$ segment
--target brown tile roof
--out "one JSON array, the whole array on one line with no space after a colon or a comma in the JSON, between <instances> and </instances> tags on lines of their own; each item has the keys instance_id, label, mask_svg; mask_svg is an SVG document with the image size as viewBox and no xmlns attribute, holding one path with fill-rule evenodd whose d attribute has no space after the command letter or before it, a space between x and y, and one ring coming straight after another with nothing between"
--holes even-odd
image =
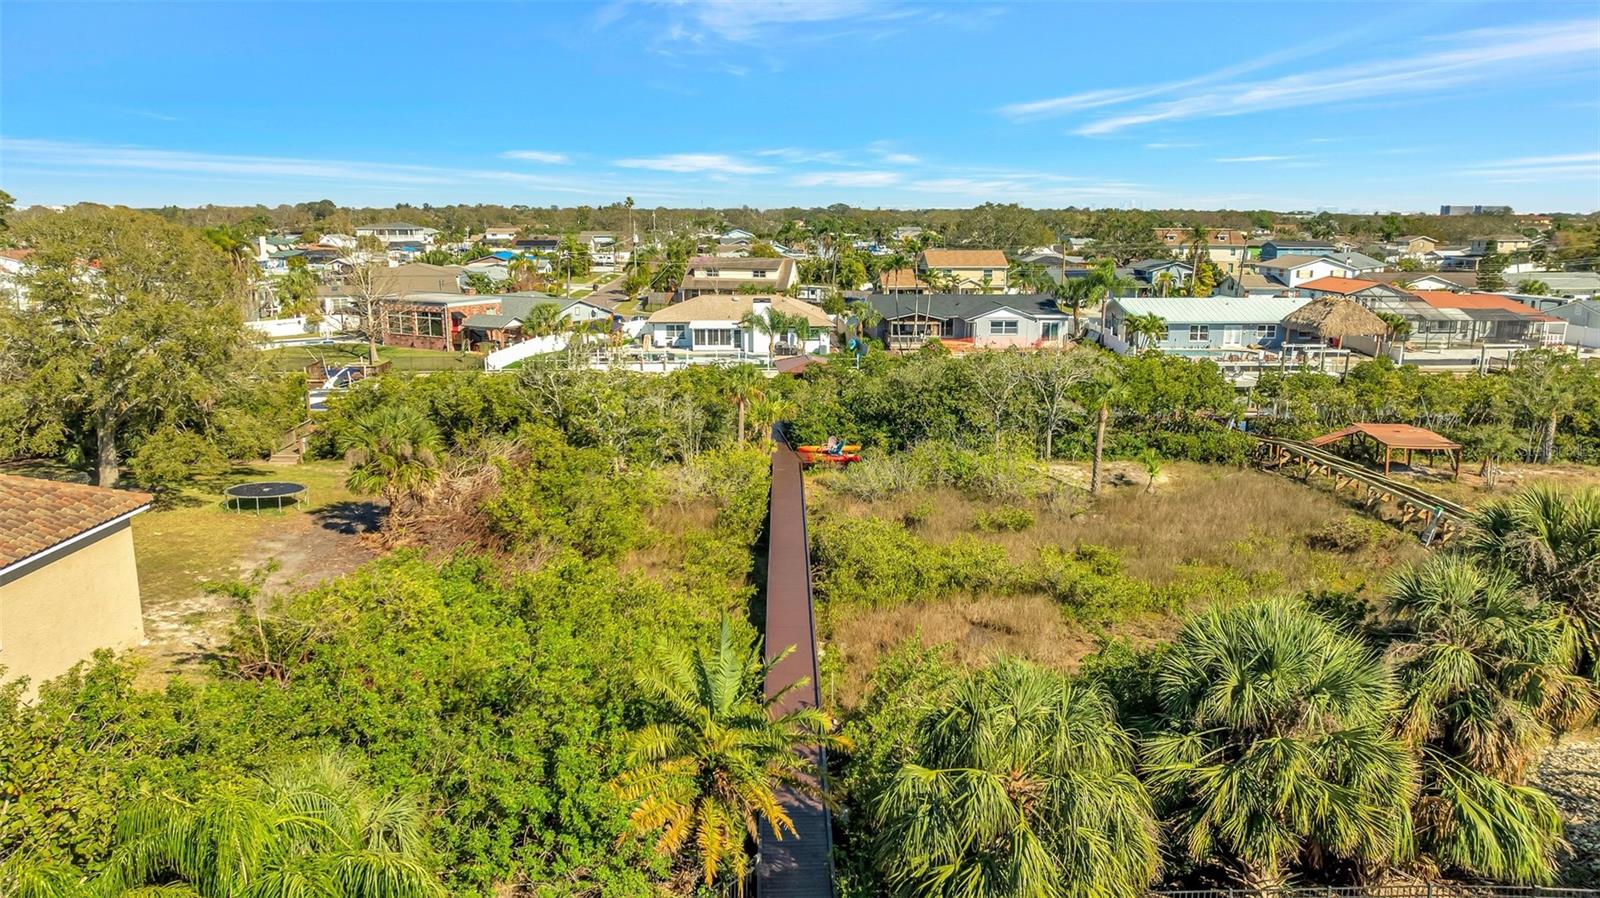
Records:
<instances>
[{"instance_id":1,"label":"brown tile roof","mask_svg":"<svg viewBox=\"0 0 1600 898\"><path fill-rule=\"evenodd\" d=\"M1242 247L1246 245L1246 238L1243 232L1225 228L1206 229L1205 238L1208 245L1218 247ZM1168 245L1180 245L1187 244L1189 240L1189 228L1155 228L1154 232L1157 239Z\"/></svg>"},{"instance_id":2,"label":"brown tile roof","mask_svg":"<svg viewBox=\"0 0 1600 898\"><path fill-rule=\"evenodd\" d=\"M1375 287L1380 286L1378 282L1369 280L1348 278L1333 276L1326 276L1304 282L1297 289L1321 291L1343 295L1347 295Z\"/></svg>"},{"instance_id":3,"label":"brown tile roof","mask_svg":"<svg viewBox=\"0 0 1600 898\"><path fill-rule=\"evenodd\" d=\"M5 567L35 555L107 522L148 506L153 498L147 493L109 489L79 484L0 474L0 567Z\"/></svg>"},{"instance_id":4,"label":"brown tile roof","mask_svg":"<svg viewBox=\"0 0 1600 898\"><path fill-rule=\"evenodd\" d=\"M941 249L926 249L922 255L923 264L931 268L983 268L1004 269L1008 268L1008 262L1003 251L996 249Z\"/></svg>"}]
</instances>

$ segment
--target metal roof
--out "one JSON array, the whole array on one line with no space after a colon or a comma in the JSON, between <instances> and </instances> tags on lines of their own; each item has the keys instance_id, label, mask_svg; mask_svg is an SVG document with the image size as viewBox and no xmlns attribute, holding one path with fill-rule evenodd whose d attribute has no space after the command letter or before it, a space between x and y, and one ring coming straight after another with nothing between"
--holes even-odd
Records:
<instances>
[{"instance_id":1,"label":"metal roof","mask_svg":"<svg viewBox=\"0 0 1600 898\"><path fill-rule=\"evenodd\" d=\"M1306 297L1231 297L1218 295L1207 297L1118 297L1111 301L1130 315L1156 314L1171 324L1216 324L1275 323L1312 301Z\"/></svg>"}]
</instances>

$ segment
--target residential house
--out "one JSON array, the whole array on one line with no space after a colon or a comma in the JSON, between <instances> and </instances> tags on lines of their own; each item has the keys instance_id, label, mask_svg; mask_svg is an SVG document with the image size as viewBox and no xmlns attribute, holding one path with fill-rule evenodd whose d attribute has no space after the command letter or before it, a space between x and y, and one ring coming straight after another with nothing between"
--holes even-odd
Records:
<instances>
[{"instance_id":1,"label":"residential house","mask_svg":"<svg viewBox=\"0 0 1600 898\"><path fill-rule=\"evenodd\" d=\"M152 496L142 493L0 474L0 680L29 679L27 698L35 696L40 682L59 676L100 649L122 650L140 644L144 636L131 518L150 507Z\"/></svg>"},{"instance_id":2,"label":"residential house","mask_svg":"<svg viewBox=\"0 0 1600 898\"><path fill-rule=\"evenodd\" d=\"M357 238L352 235L337 233L329 233L321 235L318 242L323 245L337 248L341 250L348 251L356 249L358 244Z\"/></svg>"},{"instance_id":3,"label":"residential house","mask_svg":"<svg viewBox=\"0 0 1600 898\"><path fill-rule=\"evenodd\" d=\"M894 228L891 234L891 238L894 242L898 243L914 239L921 236L924 232L923 227L913 226L899 226Z\"/></svg>"},{"instance_id":4,"label":"residential house","mask_svg":"<svg viewBox=\"0 0 1600 898\"><path fill-rule=\"evenodd\" d=\"M618 264L626 260L626 252L619 252L619 241L613 232L593 231L583 231L578 234L578 243L587 248L593 267L602 270L611 270Z\"/></svg>"},{"instance_id":5,"label":"residential house","mask_svg":"<svg viewBox=\"0 0 1600 898\"><path fill-rule=\"evenodd\" d=\"M589 325L609 330L614 317L611 308L585 299L558 298L540 292L498 294L498 310L478 312L467 316L462 323L466 345L488 344L495 349L504 348L536 334L529 333L526 326L534 314L534 309L548 305L554 307L556 320L568 326Z\"/></svg>"},{"instance_id":6,"label":"residential house","mask_svg":"<svg viewBox=\"0 0 1600 898\"><path fill-rule=\"evenodd\" d=\"M1419 235L1408 235L1399 237L1390 243L1392 248L1401 258L1421 259L1432 252L1439 246L1439 241L1427 236Z\"/></svg>"},{"instance_id":7,"label":"residential house","mask_svg":"<svg viewBox=\"0 0 1600 898\"><path fill-rule=\"evenodd\" d=\"M1312 256L1308 255L1280 255L1258 261L1254 264L1259 273L1280 285L1292 289L1307 281L1330 276L1351 277L1361 273L1361 268L1335 258L1330 254Z\"/></svg>"},{"instance_id":8,"label":"residential house","mask_svg":"<svg viewBox=\"0 0 1600 898\"><path fill-rule=\"evenodd\" d=\"M549 235L536 235L515 240L513 245L515 249L528 253L551 254L559 251L561 242L559 236Z\"/></svg>"},{"instance_id":9,"label":"residential house","mask_svg":"<svg viewBox=\"0 0 1600 898\"><path fill-rule=\"evenodd\" d=\"M501 309L501 297L494 295L465 295L458 293L437 293L419 292L402 295L383 304L384 329L382 342L386 345L445 351L467 348L469 335L464 330L467 318L480 313L497 312Z\"/></svg>"},{"instance_id":10,"label":"residential house","mask_svg":"<svg viewBox=\"0 0 1600 898\"><path fill-rule=\"evenodd\" d=\"M1194 274L1192 266L1186 262L1169 259L1146 259L1117 270L1119 276L1131 280L1138 285L1137 293L1148 295L1159 295L1165 292L1170 294L1187 288Z\"/></svg>"},{"instance_id":11,"label":"residential house","mask_svg":"<svg viewBox=\"0 0 1600 898\"><path fill-rule=\"evenodd\" d=\"M1389 294L1367 293L1361 297L1361 302L1376 314L1396 316L1408 322L1410 332L1398 349L1413 356L1412 361L1426 360L1416 352L1437 352L1489 343L1537 346L1558 343L1564 338L1564 325L1557 319L1503 296L1480 293L1463 293L1409 289ZM1351 340L1350 346L1370 353L1370 349Z\"/></svg>"},{"instance_id":12,"label":"residential house","mask_svg":"<svg viewBox=\"0 0 1600 898\"><path fill-rule=\"evenodd\" d=\"M355 229L356 237L371 236L376 238L391 250L397 247L409 250L414 248L431 249L439 232L435 229L403 222L386 222L371 225L359 226Z\"/></svg>"},{"instance_id":13,"label":"residential house","mask_svg":"<svg viewBox=\"0 0 1600 898\"><path fill-rule=\"evenodd\" d=\"M645 342L650 347L733 355L797 355L829 352L834 320L816 305L782 295L727 294L701 294L668 306L650 315L645 328ZM771 310L806 321L805 331L770 336L742 323L748 315L765 316Z\"/></svg>"},{"instance_id":14,"label":"residential house","mask_svg":"<svg viewBox=\"0 0 1600 898\"><path fill-rule=\"evenodd\" d=\"M515 226L503 225L499 226L486 227L482 237L482 242L494 244L509 244L514 242L520 229Z\"/></svg>"},{"instance_id":15,"label":"residential house","mask_svg":"<svg viewBox=\"0 0 1600 898\"><path fill-rule=\"evenodd\" d=\"M678 299L688 299L707 294L735 293L745 291L772 293L786 293L796 282L796 268L794 260L786 258L724 258L702 255L690 259L686 266L686 273L677 292Z\"/></svg>"},{"instance_id":16,"label":"residential house","mask_svg":"<svg viewBox=\"0 0 1600 898\"><path fill-rule=\"evenodd\" d=\"M822 304L834 290L831 286L823 284L801 284L796 289L796 297L809 303Z\"/></svg>"},{"instance_id":17,"label":"residential house","mask_svg":"<svg viewBox=\"0 0 1600 898\"><path fill-rule=\"evenodd\" d=\"M27 304L27 289L23 280L30 266L29 258L35 250L24 248L0 249L0 302L21 309Z\"/></svg>"},{"instance_id":18,"label":"residential house","mask_svg":"<svg viewBox=\"0 0 1600 898\"><path fill-rule=\"evenodd\" d=\"M1294 289L1295 295L1315 299L1329 296L1355 300L1370 309L1374 304L1407 295L1405 290L1375 281L1353 278L1330 276L1304 282Z\"/></svg>"},{"instance_id":19,"label":"residential house","mask_svg":"<svg viewBox=\"0 0 1600 898\"><path fill-rule=\"evenodd\" d=\"M1124 354L1148 347L1175 353L1202 354L1253 349L1276 349L1283 345L1286 336L1281 323L1284 317L1311 301L1305 297L1146 297L1115 297L1108 301L1101 341L1108 348ZM1137 347L1128 320L1152 314L1165 321L1165 331L1148 344Z\"/></svg>"},{"instance_id":20,"label":"residential house","mask_svg":"<svg viewBox=\"0 0 1600 898\"><path fill-rule=\"evenodd\" d=\"M1205 237L1208 259L1226 275L1239 274L1248 257L1247 247L1248 237L1241 230L1213 228L1205 230ZM1155 236L1175 257L1187 260L1191 258L1191 236L1188 228L1155 228Z\"/></svg>"},{"instance_id":21,"label":"residential house","mask_svg":"<svg viewBox=\"0 0 1600 898\"><path fill-rule=\"evenodd\" d=\"M1339 248L1332 242L1324 240L1283 238L1275 238L1261 242L1259 259L1264 261L1271 260L1284 256L1323 256L1339 252Z\"/></svg>"},{"instance_id":22,"label":"residential house","mask_svg":"<svg viewBox=\"0 0 1600 898\"><path fill-rule=\"evenodd\" d=\"M1469 291L1476 287L1477 276L1475 272L1424 272L1384 271L1382 272L1366 272L1361 275L1362 279L1391 285L1407 289Z\"/></svg>"},{"instance_id":23,"label":"residential house","mask_svg":"<svg viewBox=\"0 0 1600 898\"><path fill-rule=\"evenodd\" d=\"M1008 285L1007 278L1009 264L1003 252L997 249L958 249L938 248L925 250L918 256L918 274L925 278L929 272L939 272L947 284L953 284L957 293L1005 293Z\"/></svg>"},{"instance_id":24,"label":"residential house","mask_svg":"<svg viewBox=\"0 0 1600 898\"><path fill-rule=\"evenodd\" d=\"M891 294L913 294L924 295L932 293L932 287L918 276L917 272L913 267L880 272L877 286L882 293Z\"/></svg>"},{"instance_id":25,"label":"residential house","mask_svg":"<svg viewBox=\"0 0 1600 898\"><path fill-rule=\"evenodd\" d=\"M1067 345L1072 334L1071 315L1061 310L1053 296L1038 294L938 294L922 295L882 293L865 297L882 318L871 335L893 350L910 350L932 341L969 345L974 348L1040 347Z\"/></svg>"},{"instance_id":26,"label":"residential house","mask_svg":"<svg viewBox=\"0 0 1600 898\"><path fill-rule=\"evenodd\" d=\"M1468 255L1479 256L1494 254L1508 254L1516 252L1526 252L1534 246L1534 240L1519 234L1500 234L1472 239L1468 245Z\"/></svg>"},{"instance_id":27,"label":"residential house","mask_svg":"<svg viewBox=\"0 0 1600 898\"><path fill-rule=\"evenodd\" d=\"M1247 270L1237 275L1225 277L1215 290L1215 294L1236 297L1266 297L1290 295L1290 289L1277 281L1255 271Z\"/></svg>"},{"instance_id":28,"label":"residential house","mask_svg":"<svg viewBox=\"0 0 1600 898\"><path fill-rule=\"evenodd\" d=\"M1600 300L1584 299L1571 302L1561 307L1545 310L1546 314L1566 322L1566 341L1568 345L1592 349L1600 349Z\"/></svg>"}]
</instances>

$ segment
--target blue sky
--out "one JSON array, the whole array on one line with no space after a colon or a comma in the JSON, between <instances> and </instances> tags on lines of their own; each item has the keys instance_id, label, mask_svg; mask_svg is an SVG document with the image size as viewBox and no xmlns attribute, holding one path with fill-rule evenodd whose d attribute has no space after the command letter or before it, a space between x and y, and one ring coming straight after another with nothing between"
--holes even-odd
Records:
<instances>
[{"instance_id":1,"label":"blue sky","mask_svg":"<svg viewBox=\"0 0 1600 898\"><path fill-rule=\"evenodd\" d=\"M25 204L87 200L141 205L278 202L604 204L631 194L642 205L822 205L957 207L992 201L1038 206L1434 210L1442 203L1510 204L1520 210L1589 211L1600 207L1600 3L1086 3L694 2L594 4L162 3L2 2L0 6L0 184Z\"/></svg>"}]
</instances>

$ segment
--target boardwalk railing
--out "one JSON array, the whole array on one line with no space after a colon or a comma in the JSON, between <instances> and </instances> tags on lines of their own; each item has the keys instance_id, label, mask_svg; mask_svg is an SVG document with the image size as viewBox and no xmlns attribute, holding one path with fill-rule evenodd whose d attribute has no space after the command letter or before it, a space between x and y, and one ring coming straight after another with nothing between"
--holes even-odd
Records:
<instances>
[{"instance_id":1,"label":"boardwalk railing","mask_svg":"<svg viewBox=\"0 0 1600 898\"><path fill-rule=\"evenodd\" d=\"M805 679L807 686L789 690L772 711L779 714L820 704L815 625L803 479L800 460L786 440L780 425L775 427L769 512L764 651L769 662L792 646L795 650L773 668L765 684L767 696L774 696ZM797 833L780 838L763 824L758 838L757 898L831 898L833 891L831 820L828 808L815 800L788 790L780 793L780 802L793 822ZM804 752L819 777L826 776L826 755L822 746L813 746Z\"/></svg>"},{"instance_id":2,"label":"boardwalk railing","mask_svg":"<svg viewBox=\"0 0 1600 898\"><path fill-rule=\"evenodd\" d=\"M1286 474L1299 470L1303 481L1315 474L1330 477L1335 491L1349 490L1359 496L1366 510L1379 517L1381 506L1393 502L1400 512L1399 524L1403 527L1414 522L1421 527L1420 537L1425 545L1447 542L1469 524L1472 512L1466 507L1428 492L1416 486L1370 470L1366 466L1297 440L1271 437L1257 437L1255 458L1258 466Z\"/></svg>"},{"instance_id":3,"label":"boardwalk railing","mask_svg":"<svg viewBox=\"0 0 1600 898\"><path fill-rule=\"evenodd\" d=\"M1269 890L1228 889L1159 891L1148 893L1157 898L1600 898L1600 889L1572 888L1556 888L1533 886L1473 885L1468 884L1423 882L1362 887L1304 887Z\"/></svg>"}]
</instances>

